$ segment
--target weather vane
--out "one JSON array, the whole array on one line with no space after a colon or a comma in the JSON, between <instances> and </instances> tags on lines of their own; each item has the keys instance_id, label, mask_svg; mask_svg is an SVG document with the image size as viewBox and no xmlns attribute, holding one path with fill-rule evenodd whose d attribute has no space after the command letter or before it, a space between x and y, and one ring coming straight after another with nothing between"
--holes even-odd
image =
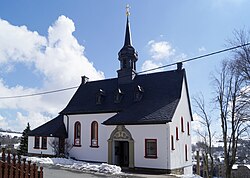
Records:
<instances>
[{"instance_id":1,"label":"weather vane","mask_svg":"<svg viewBox=\"0 0 250 178\"><path fill-rule=\"evenodd\" d=\"M129 16L130 14L130 8L131 8L128 3L126 6L126 15Z\"/></svg>"}]
</instances>

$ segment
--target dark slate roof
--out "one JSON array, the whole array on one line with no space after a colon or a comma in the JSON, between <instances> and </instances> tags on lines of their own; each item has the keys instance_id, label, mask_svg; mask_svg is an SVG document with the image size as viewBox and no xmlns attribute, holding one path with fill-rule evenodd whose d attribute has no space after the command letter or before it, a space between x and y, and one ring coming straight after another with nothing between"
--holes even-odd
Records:
<instances>
[{"instance_id":1,"label":"dark slate roof","mask_svg":"<svg viewBox=\"0 0 250 178\"><path fill-rule=\"evenodd\" d=\"M113 125L146 124L160 124L170 122L172 118L179 101L181 94L183 79L186 83L185 70L175 70L163 72L140 75L137 75L131 83L118 85L118 78L90 82L82 83L66 107L60 114L81 114L102 113L117 112L117 114L105 121L103 124L108 125ZM135 101L134 98L135 92L138 85L143 88L143 95L141 101ZM123 95L123 97L120 103L114 103L114 96L119 87ZM97 94L100 89L103 91L104 99L102 104L96 104L96 98Z\"/></svg>"},{"instance_id":2,"label":"dark slate roof","mask_svg":"<svg viewBox=\"0 0 250 178\"><path fill-rule=\"evenodd\" d=\"M29 131L29 136L41 136L52 137L50 136L56 137L60 137L67 138L67 134L65 126L63 122L63 115L60 115L55 118L40 126L30 132Z\"/></svg>"}]
</instances>

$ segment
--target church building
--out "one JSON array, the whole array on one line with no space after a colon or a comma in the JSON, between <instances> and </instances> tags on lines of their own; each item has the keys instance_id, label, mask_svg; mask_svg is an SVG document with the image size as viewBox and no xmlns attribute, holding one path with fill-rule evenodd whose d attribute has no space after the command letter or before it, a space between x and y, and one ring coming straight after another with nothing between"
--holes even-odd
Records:
<instances>
[{"instance_id":1,"label":"church building","mask_svg":"<svg viewBox=\"0 0 250 178\"><path fill-rule=\"evenodd\" d=\"M187 82L185 69L182 68L182 63L178 63L175 70L146 74L137 74L136 67L136 63L138 59L138 54L132 44L129 19L128 14L127 17L124 44L118 54L118 59L121 67L117 70L117 77L113 78L96 81L88 81L87 77L83 75L81 84L65 108L61 111L57 117L30 132L28 140L28 153L34 154L55 155L51 142L56 141L60 145L62 153L65 142L70 143L72 147L69 152L69 157L79 160L94 162L101 162L113 164L132 169L145 169L166 171L168 173L192 174L191 139L191 127L192 115Z\"/></svg>"}]
</instances>

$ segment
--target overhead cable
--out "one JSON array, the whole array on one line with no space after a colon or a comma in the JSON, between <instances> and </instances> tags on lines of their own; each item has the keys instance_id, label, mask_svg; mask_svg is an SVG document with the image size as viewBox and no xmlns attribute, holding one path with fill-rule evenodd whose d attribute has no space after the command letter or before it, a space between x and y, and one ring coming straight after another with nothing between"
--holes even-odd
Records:
<instances>
[{"instance_id":1,"label":"overhead cable","mask_svg":"<svg viewBox=\"0 0 250 178\"><path fill-rule=\"evenodd\" d=\"M236 49L246 46L250 45L250 43L246 43L244 44L235 46L228 48L213 52L198 56L186 59L181 61L168 64L146 70L144 70L136 73L139 74L144 73L160 69L168 67L175 65L179 63L184 63L200 59L214 55L222 53ZM72 87L71 87L60 89L48 91L41 92L30 94L17 95L11 96L1 96L0 99L9 99L20 98L36 96L42 95L55 93L59 92L66 91L78 88L80 86L74 86ZM125 76L124 76L122 77L127 77Z\"/></svg>"}]
</instances>

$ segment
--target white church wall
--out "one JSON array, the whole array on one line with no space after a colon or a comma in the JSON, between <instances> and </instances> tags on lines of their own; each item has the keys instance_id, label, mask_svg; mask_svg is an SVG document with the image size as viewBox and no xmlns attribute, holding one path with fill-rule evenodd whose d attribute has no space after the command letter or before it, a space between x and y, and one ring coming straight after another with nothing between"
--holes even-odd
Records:
<instances>
[{"instance_id":1,"label":"white church wall","mask_svg":"<svg viewBox=\"0 0 250 178\"><path fill-rule=\"evenodd\" d=\"M108 144L107 140L109 139L111 134L116 126L105 126L100 124L117 113L111 113L107 114L96 114L74 115L69 115L69 142L73 145L74 131L74 123L78 121L81 123L81 147L73 147L70 151L70 156L80 160L92 161L103 162L107 162L108 156ZM166 124L160 125L129 125L125 126L129 131L132 135L135 142L134 145L134 149L135 167L151 168L166 169L166 161L167 157L166 150L167 141L166 136ZM157 158L145 158L145 139L157 139ZM90 142L91 134L90 130L91 128L91 124L94 120L98 122L98 135L99 139L98 148L94 148L90 147Z\"/></svg>"},{"instance_id":2,"label":"white church wall","mask_svg":"<svg viewBox=\"0 0 250 178\"><path fill-rule=\"evenodd\" d=\"M168 148L170 148L170 153L168 161L169 161L168 165L168 169L177 169L183 167L185 167L184 172L185 174L192 173L192 167L191 146L191 117L189 109L187 92L185 83L183 80L183 87L180 100L172 121L172 122L168 123L169 127L169 133ZM177 141L176 134L176 128L178 128L178 134L179 138ZM172 149L172 145L171 136L173 136L174 150ZM183 124L184 130L182 132L181 116L183 119ZM189 123L189 135L188 132L188 124L186 123ZM187 160L186 157L186 153L185 149L187 149Z\"/></svg>"},{"instance_id":3,"label":"white church wall","mask_svg":"<svg viewBox=\"0 0 250 178\"><path fill-rule=\"evenodd\" d=\"M47 137L47 147L46 149L42 148L44 149L41 148L42 142L42 137L40 137L39 142L39 148L34 148L35 136L29 136L28 139L28 153L33 154L40 154L51 155L55 155L54 151L53 150L53 149L50 144L54 139L59 140L58 138L54 137Z\"/></svg>"},{"instance_id":4,"label":"white church wall","mask_svg":"<svg viewBox=\"0 0 250 178\"><path fill-rule=\"evenodd\" d=\"M69 115L69 120L68 141L72 144L74 144L74 125L77 121L81 123L81 146L73 146L69 153L70 157L73 157L79 160L91 161L98 162L107 162L108 158L108 145L107 141L109 138L110 134L102 123L109 118L116 114L117 113L106 113L104 114L95 114L73 115ZM91 123L94 121L98 122L98 147L91 147ZM67 129L67 118L64 121ZM111 127L112 130L116 127Z\"/></svg>"},{"instance_id":5,"label":"white church wall","mask_svg":"<svg viewBox=\"0 0 250 178\"><path fill-rule=\"evenodd\" d=\"M128 129L134 140L134 166L137 167L149 168L164 169L175 169L184 168L185 174L192 173L191 143L191 135L188 134L187 121L189 124L189 133L191 134L191 117L188 105L188 100L185 82L183 80L183 88L178 106L171 122L166 124L144 125L125 125L126 129ZM106 113L104 114L95 114L73 115L65 116L64 121L68 134L69 142L73 144L74 142L74 125L78 120L81 124L81 147L74 146L70 151L70 156L80 160L100 162L107 162L108 158L108 140L112 132L116 126L108 126L102 125L103 122L117 113ZM145 158L145 139L157 139L157 158ZM98 147L96 148L91 147L91 124L94 120L98 122ZM183 121L184 133L181 129L181 117L183 117ZM176 141L176 127L178 127L178 131L179 139ZM173 134L174 150L172 150L171 136ZM185 145L187 145L187 161L185 154Z\"/></svg>"},{"instance_id":6,"label":"white church wall","mask_svg":"<svg viewBox=\"0 0 250 178\"><path fill-rule=\"evenodd\" d=\"M134 145L135 167L149 168L166 169L167 160L167 156L166 151L167 142L166 135L167 137L166 125L164 124L159 124L155 125L127 125L126 127L130 132L131 133L134 140ZM145 158L145 139L157 139L157 158Z\"/></svg>"}]
</instances>

